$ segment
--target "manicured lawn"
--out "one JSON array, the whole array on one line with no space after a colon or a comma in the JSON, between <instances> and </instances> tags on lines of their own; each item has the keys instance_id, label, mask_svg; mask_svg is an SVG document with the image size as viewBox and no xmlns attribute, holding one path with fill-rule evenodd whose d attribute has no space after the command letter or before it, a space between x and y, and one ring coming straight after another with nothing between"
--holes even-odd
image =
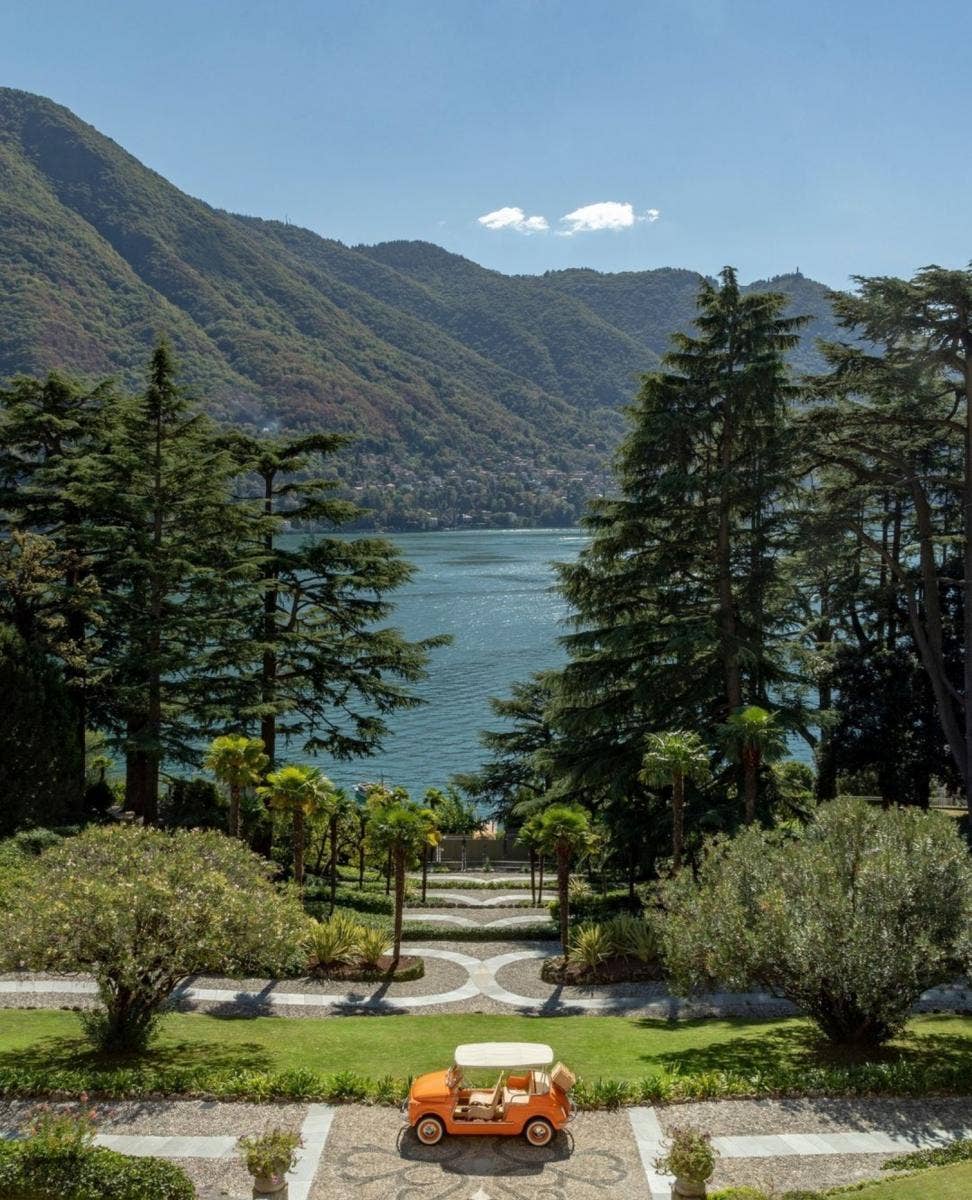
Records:
<instances>
[{"instance_id":1,"label":"manicured lawn","mask_svg":"<svg viewBox=\"0 0 972 1200\"><path fill-rule=\"evenodd\" d=\"M965 1162L924 1171L913 1176L879 1183L848 1193L848 1200L968 1200L972 1195L972 1162Z\"/></svg>"},{"instance_id":2,"label":"manicured lawn","mask_svg":"<svg viewBox=\"0 0 972 1200\"><path fill-rule=\"evenodd\" d=\"M538 1018L520 1016L463 1014L288 1019L279 1017L223 1018L208 1015L172 1014L164 1020L158 1041L145 1060L159 1066L202 1066L214 1069L277 1071L300 1068L322 1073L352 1070L369 1076L407 1076L447 1064L457 1042L503 1040L546 1041L581 1077L631 1080L673 1069L689 1074L719 1070L750 1072L813 1065L837 1065L851 1061L822 1047L811 1026L803 1020L707 1020L672 1022L605 1016ZM0 1068L49 1069L93 1064L81 1036L77 1014L51 1010L0 1010ZM929 1015L913 1019L906 1036L877 1055L878 1061L909 1062L917 1066L945 1060L972 1068L972 1017Z\"/></svg>"}]
</instances>

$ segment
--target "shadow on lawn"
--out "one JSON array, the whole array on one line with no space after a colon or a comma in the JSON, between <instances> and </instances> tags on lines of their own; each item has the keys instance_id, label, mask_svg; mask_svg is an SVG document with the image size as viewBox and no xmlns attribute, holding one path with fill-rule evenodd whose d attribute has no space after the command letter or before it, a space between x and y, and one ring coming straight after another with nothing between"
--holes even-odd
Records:
<instances>
[{"instance_id":1,"label":"shadow on lawn","mask_svg":"<svg viewBox=\"0 0 972 1200\"><path fill-rule=\"evenodd\" d=\"M64 1069L112 1071L122 1069L167 1069L219 1071L270 1071L274 1065L264 1046L254 1043L227 1044L219 1041L159 1043L143 1054L109 1055L93 1050L83 1038L45 1037L29 1046L0 1052L0 1070L7 1068L41 1072Z\"/></svg>"},{"instance_id":2,"label":"shadow on lawn","mask_svg":"<svg viewBox=\"0 0 972 1200\"><path fill-rule=\"evenodd\" d=\"M763 1032L754 1031L751 1022L741 1021L726 1040L671 1051L642 1054L639 1060L648 1066L690 1073L719 1070L744 1073L806 1067L834 1068L879 1063L898 1063L921 1067L943 1062L972 1071L972 1038L945 1032L907 1032L884 1047L866 1048L832 1045L809 1022L768 1029ZM637 1023L644 1030L678 1029L680 1033L690 1029L711 1030L711 1022L704 1019L671 1023L644 1019Z\"/></svg>"}]
</instances>

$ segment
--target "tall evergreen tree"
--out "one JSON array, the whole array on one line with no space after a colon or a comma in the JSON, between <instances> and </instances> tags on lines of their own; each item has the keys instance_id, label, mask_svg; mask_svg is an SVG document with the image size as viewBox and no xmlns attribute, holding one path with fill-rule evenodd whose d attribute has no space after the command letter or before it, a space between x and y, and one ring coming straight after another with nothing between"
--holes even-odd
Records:
<instances>
[{"instance_id":1,"label":"tall evergreen tree","mask_svg":"<svg viewBox=\"0 0 972 1200\"><path fill-rule=\"evenodd\" d=\"M60 580L49 579L46 588L48 606L56 599L62 647L70 643L71 652L61 660L67 692L63 702L74 710L75 733L72 740L83 747L88 725L89 670L93 647L87 645L96 611L90 577L93 569L93 525L97 519L98 498L93 479L94 465L104 440L106 419L117 396L109 381L90 387L56 371L42 380L19 376L5 389L0 389L0 509L12 532L41 534L52 543L50 554L58 556L64 570ZM84 785L83 754L77 761L78 777L70 791L78 796Z\"/></svg>"},{"instance_id":2,"label":"tall evergreen tree","mask_svg":"<svg viewBox=\"0 0 972 1200\"><path fill-rule=\"evenodd\" d=\"M193 408L177 383L172 355L163 341L154 349L145 394L119 403L99 468L109 523L104 524L98 575L108 604L102 655L108 678L99 715L126 759L126 804L148 823L157 820L160 767L164 760L185 764L198 759L198 738L232 715L237 688L235 666L247 634L240 615L255 592L256 564L245 543L246 526L241 509L230 502L234 461L219 443L209 419Z\"/></svg>"},{"instance_id":3,"label":"tall evergreen tree","mask_svg":"<svg viewBox=\"0 0 972 1200\"><path fill-rule=\"evenodd\" d=\"M355 505L334 497L336 481L319 475L321 458L345 444L345 438L320 434L293 439L233 437L230 444L244 478L256 476L260 512L249 515L251 541L261 565L261 592L250 600L244 616L249 625L256 656L241 672L240 683L249 687L244 710L259 722L265 751L273 764L281 741L297 740L306 753L325 752L339 760L368 754L376 748L387 731L387 715L421 703L408 686L424 677L429 650L449 640L437 637L410 643L395 629L382 625L394 609L388 595L409 580L414 572L391 543L379 538L342 538L334 531L360 514ZM303 539L285 527L324 530Z\"/></svg>"},{"instance_id":4,"label":"tall evergreen tree","mask_svg":"<svg viewBox=\"0 0 972 1200\"><path fill-rule=\"evenodd\" d=\"M555 736L547 715L551 702L555 673L537 673L526 682L513 682L509 698L490 698L490 709L505 728L480 732L480 741L490 756L478 771L457 775L453 783L476 800L491 803L494 817L505 824L517 821L542 806L551 781L548 765Z\"/></svg>"},{"instance_id":5,"label":"tall evergreen tree","mask_svg":"<svg viewBox=\"0 0 972 1200\"><path fill-rule=\"evenodd\" d=\"M621 495L593 503L585 524L593 538L576 563L559 566L561 590L573 608L575 631L564 639L571 659L560 674L551 716L558 734L552 762L557 788L566 797L617 808L652 807L639 776L647 735L677 726L708 733L746 703L772 704L794 722L803 715L799 681L790 661L789 640L795 621L793 599L781 585L778 561L789 545L789 499L794 473L788 407L793 391L783 355L796 342L800 319L783 317L786 297L770 293L740 294L734 271L726 268L719 283L701 286L696 335L678 334L660 372L647 376L630 414L631 429L621 449L616 470Z\"/></svg>"},{"instance_id":6,"label":"tall evergreen tree","mask_svg":"<svg viewBox=\"0 0 972 1200\"><path fill-rule=\"evenodd\" d=\"M828 346L831 374L814 381L820 402L807 414L806 427L814 471L823 475L828 504L841 526L856 538L869 567L882 573L887 585L905 604L912 636L933 693L941 727L972 812L972 661L972 605L965 603L965 581L972 578L972 269L953 271L934 266L919 271L912 279L857 277L858 293L834 296L834 310L856 342ZM950 605L961 609L960 678L956 679L950 662L947 611ZM890 504L894 514L891 536L878 514ZM956 568L947 573L942 568L957 546Z\"/></svg>"}]
</instances>

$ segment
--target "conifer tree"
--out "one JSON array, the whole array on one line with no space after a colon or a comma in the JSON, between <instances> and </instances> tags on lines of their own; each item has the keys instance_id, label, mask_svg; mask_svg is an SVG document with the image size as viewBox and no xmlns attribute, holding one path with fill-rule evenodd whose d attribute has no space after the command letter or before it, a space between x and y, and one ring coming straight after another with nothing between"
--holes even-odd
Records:
<instances>
[{"instance_id":1,"label":"conifer tree","mask_svg":"<svg viewBox=\"0 0 972 1200\"><path fill-rule=\"evenodd\" d=\"M521 819L543 805L545 794L551 784L548 764L554 738L547 714L551 701L555 673L540 672L525 682L513 682L509 697L492 697L489 703L493 714L504 727L480 732L480 742L491 755L477 772L457 775L453 783L475 799L492 803L493 816L503 824Z\"/></svg>"},{"instance_id":2,"label":"conifer tree","mask_svg":"<svg viewBox=\"0 0 972 1200\"><path fill-rule=\"evenodd\" d=\"M249 538L260 561L261 590L242 615L251 630L253 658L240 672L239 685L248 687L244 703L247 712L258 720L266 754L274 763L280 740L297 741L306 754L324 752L339 760L366 755L379 746L389 713L421 703L407 686L423 678L429 650L448 640L435 637L412 643L383 623L393 611L388 595L410 579L414 571L386 539L338 537L337 530L360 514L355 505L334 496L336 481L319 475L321 458L347 443L344 437L320 434L291 439L234 437L229 442L243 477L256 476L260 513L250 516ZM285 530L286 526L323 531L306 538Z\"/></svg>"},{"instance_id":3,"label":"conifer tree","mask_svg":"<svg viewBox=\"0 0 972 1200\"><path fill-rule=\"evenodd\" d=\"M867 574L879 573L887 595L899 598L907 610L910 632L933 693L941 731L965 787L967 805L972 813L972 706L972 606L964 596L972 573L972 269L954 271L931 265L907 280L890 277L856 277L858 293L834 296L835 311L854 340L826 347L832 371L813 382L820 402L806 415L805 427L810 466L822 485L824 502L834 524L857 541ZM960 614L957 654L951 646L949 608ZM890 524L880 516L890 507L895 516Z\"/></svg>"},{"instance_id":4,"label":"conifer tree","mask_svg":"<svg viewBox=\"0 0 972 1200\"><path fill-rule=\"evenodd\" d=\"M64 701L74 712L75 733L72 741L83 747L88 726L91 655L96 647L88 643L98 620L93 553L99 500L92 472L105 435L105 421L117 394L109 381L90 387L60 373L51 371L43 380L23 376L15 378L7 389L0 389L0 509L11 533L40 534L50 543L47 562L56 557L63 566L60 578L47 578L47 605L53 605L60 624L59 644L71 650L59 655L67 692ZM79 797L84 786L84 755L76 756L77 775L71 792ZM31 646L31 651L49 655L52 646Z\"/></svg>"},{"instance_id":5,"label":"conifer tree","mask_svg":"<svg viewBox=\"0 0 972 1200\"><path fill-rule=\"evenodd\" d=\"M110 680L99 715L126 759L126 804L148 823L156 821L161 762L189 763L198 759L198 739L232 711L236 685L234 665L246 636L239 614L255 591L256 564L245 548L243 510L230 502L234 464L206 417L193 409L176 381L176 368L167 345L160 341L152 356L146 392L118 403L111 434L98 467L112 521L104 526L99 575L108 606L102 654Z\"/></svg>"},{"instance_id":6,"label":"conifer tree","mask_svg":"<svg viewBox=\"0 0 972 1200\"><path fill-rule=\"evenodd\" d=\"M782 316L787 298L771 293L740 294L734 271L724 270L719 284L702 284L695 335L675 334L661 371L646 377L630 413L631 426L615 468L621 495L594 502L584 523L593 538L576 563L559 566L561 590L572 606L575 631L564 639L571 659L560 674L550 718L558 734L552 760L556 792L618 812L652 809L639 773L648 735L678 726L706 735L744 704L770 702L790 722L802 715L798 681L788 659L792 599L780 585L779 558L789 542L789 496L795 471L787 411L794 389L787 377L784 353L794 345L801 320Z\"/></svg>"}]
</instances>

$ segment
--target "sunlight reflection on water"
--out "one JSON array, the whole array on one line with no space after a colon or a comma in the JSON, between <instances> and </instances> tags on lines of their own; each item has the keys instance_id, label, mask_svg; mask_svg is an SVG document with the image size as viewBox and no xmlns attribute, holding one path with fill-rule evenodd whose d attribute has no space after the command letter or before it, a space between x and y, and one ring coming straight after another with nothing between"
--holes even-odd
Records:
<instances>
[{"instance_id":1,"label":"sunlight reflection on water","mask_svg":"<svg viewBox=\"0 0 972 1200\"><path fill-rule=\"evenodd\" d=\"M484 759L478 736L481 729L496 727L488 703L491 696L506 696L513 682L527 679L533 672L556 666L565 658L557 642L568 607L553 590L553 561L573 561L587 540L578 530L459 531L389 535L407 560L419 568L416 578L398 592L392 622L411 639L449 632L454 643L433 653L428 678L415 690L428 701L422 707L393 716L383 752L367 760L345 763L318 760L321 768L342 785L381 778L419 795L429 786L444 786L454 773L476 769ZM304 758L295 746L281 756L292 761Z\"/></svg>"}]
</instances>

